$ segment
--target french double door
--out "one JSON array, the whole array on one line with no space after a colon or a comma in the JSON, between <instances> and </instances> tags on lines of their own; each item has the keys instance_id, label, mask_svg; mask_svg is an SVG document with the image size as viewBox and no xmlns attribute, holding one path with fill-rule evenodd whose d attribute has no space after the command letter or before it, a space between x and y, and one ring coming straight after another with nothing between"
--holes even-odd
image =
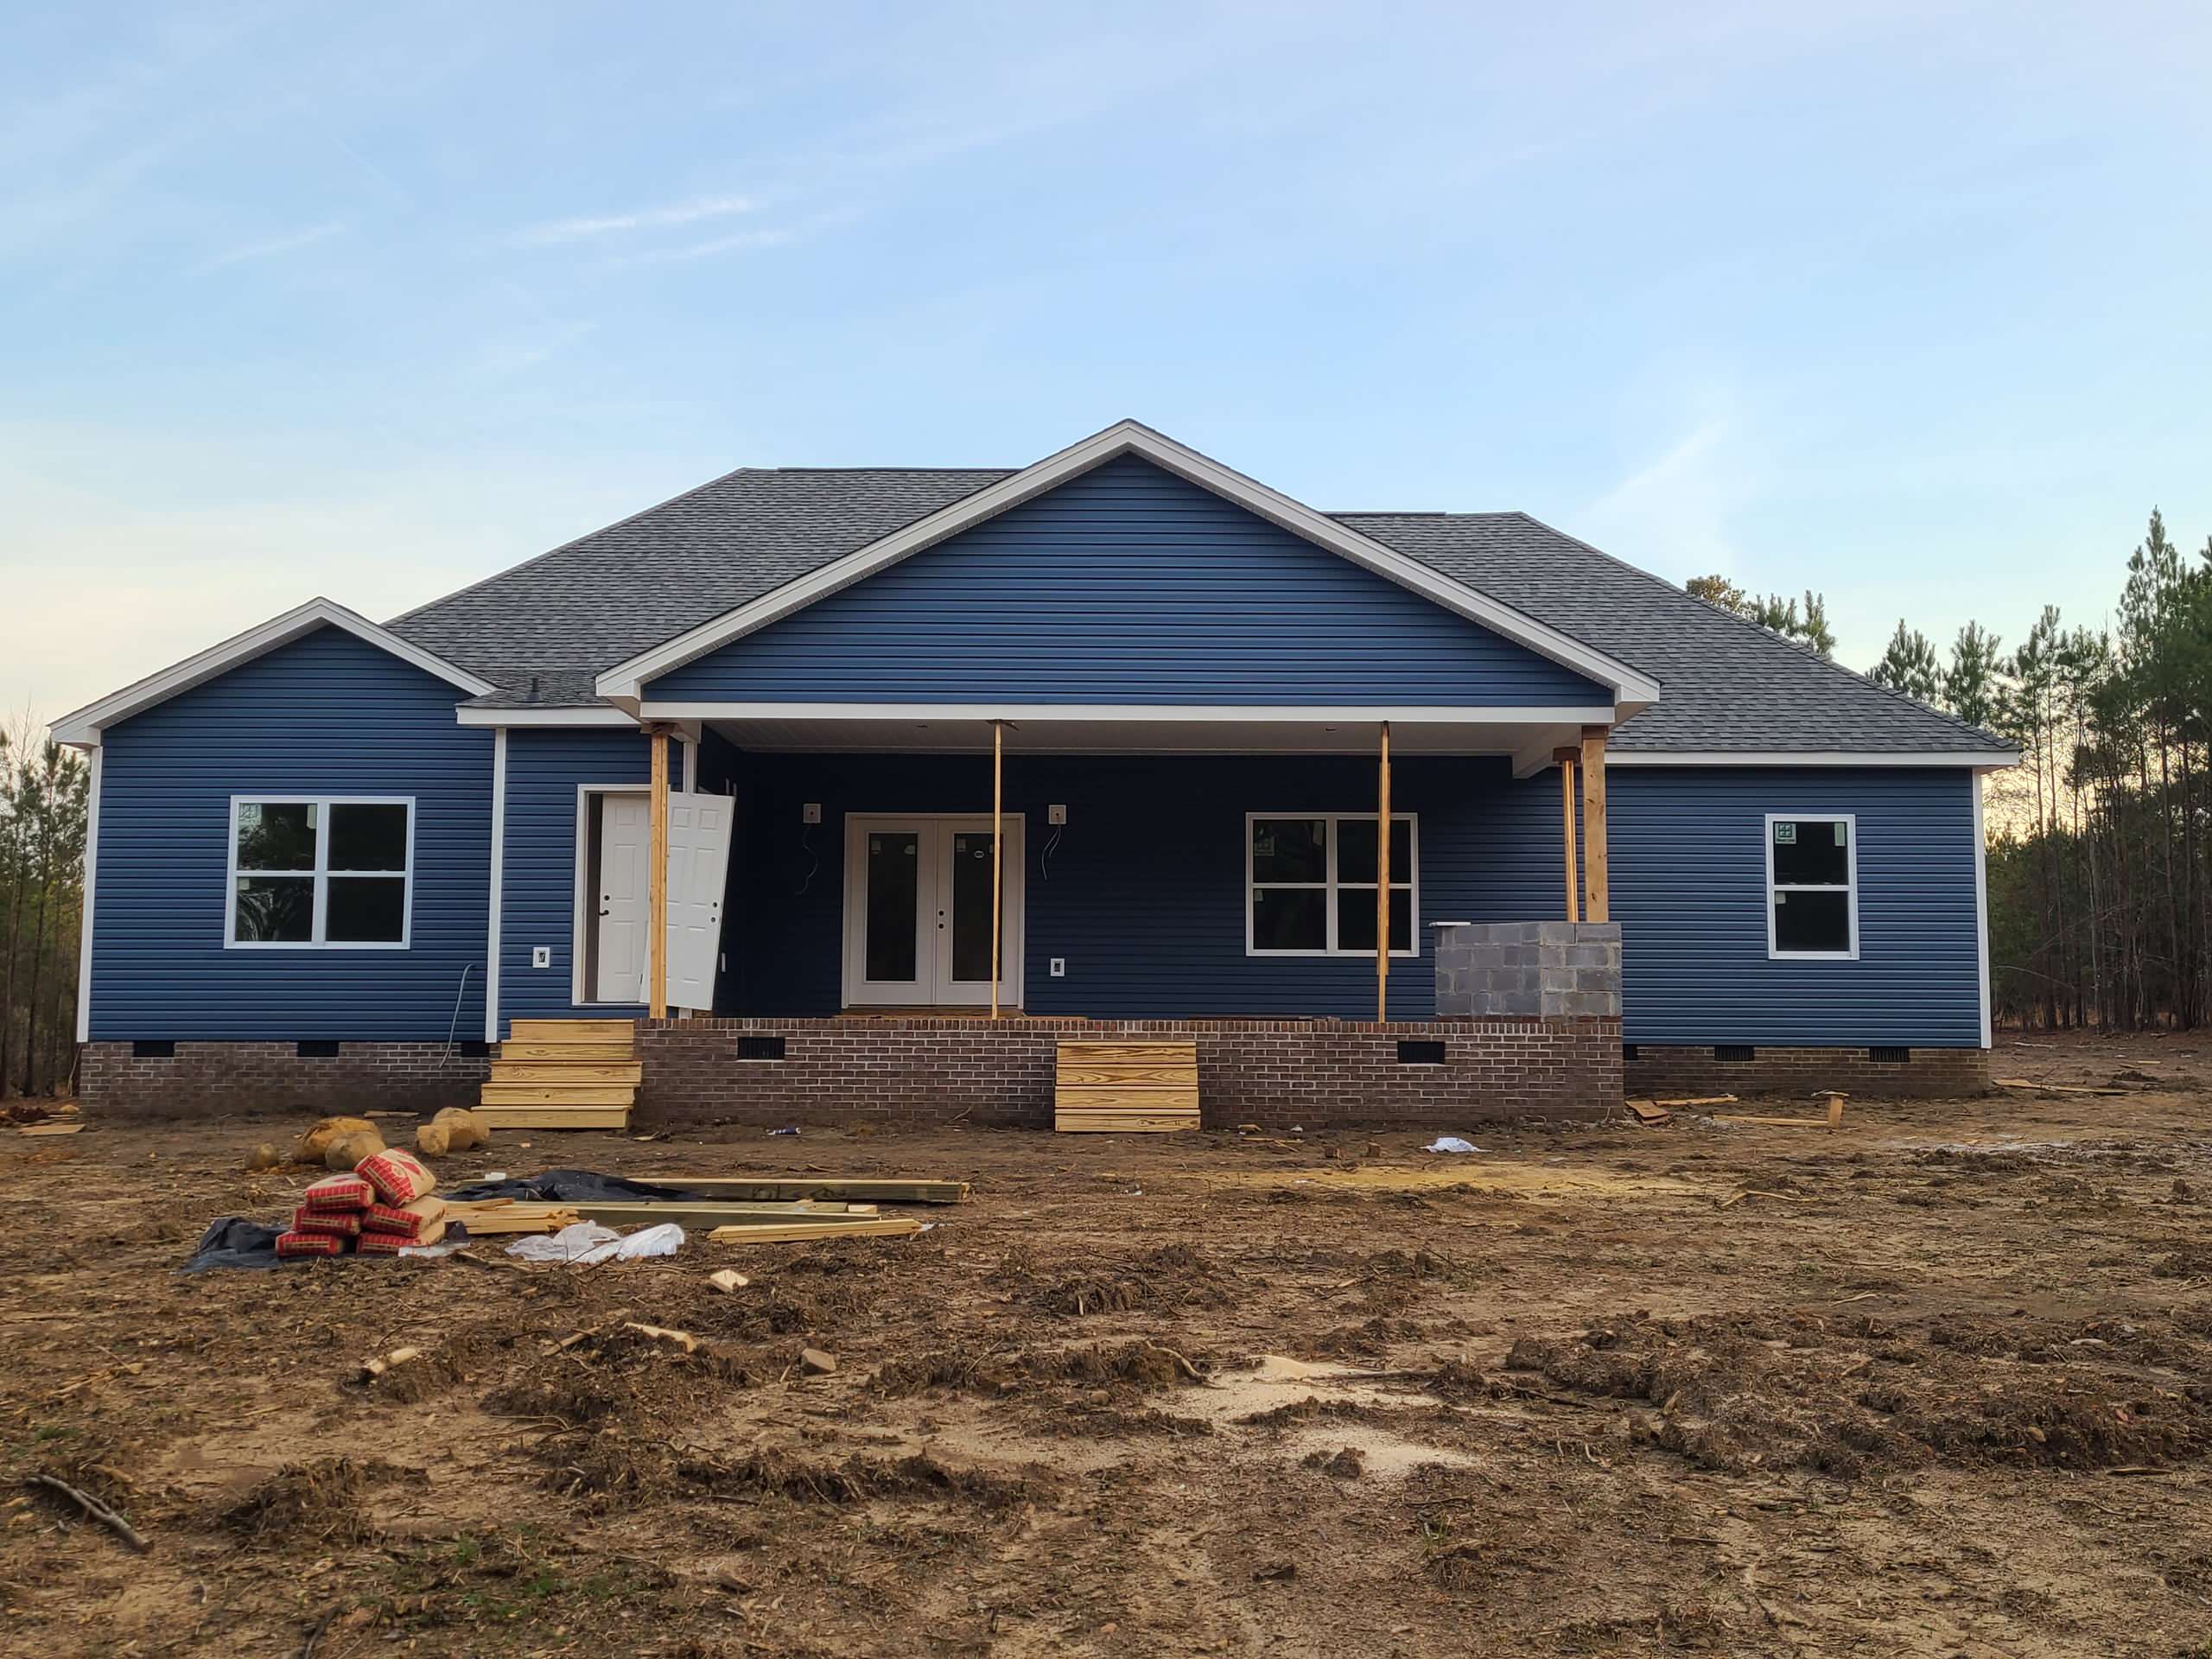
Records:
<instances>
[{"instance_id":1,"label":"french double door","mask_svg":"<svg viewBox=\"0 0 2212 1659\"><path fill-rule=\"evenodd\" d=\"M853 1007L957 1007L987 1005L991 1001L992 832L990 815L848 815L843 1001ZM1023 982L1024 847L1022 818L1010 813L1001 819L1003 840L999 1001L1004 1007L1019 1007Z\"/></svg>"}]
</instances>

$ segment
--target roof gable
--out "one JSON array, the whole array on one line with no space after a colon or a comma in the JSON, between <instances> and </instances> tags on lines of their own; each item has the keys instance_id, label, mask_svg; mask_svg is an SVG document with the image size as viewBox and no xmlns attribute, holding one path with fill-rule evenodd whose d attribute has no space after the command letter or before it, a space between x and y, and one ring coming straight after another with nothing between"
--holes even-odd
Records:
<instances>
[{"instance_id":1,"label":"roof gable","mask_svg":"<svg viewBox=\"0 0 2212 1659\"><path fill-rule=\"evenodd\" d=\"M1641 708L1658 700L1658 683L1630 666L1416 561L1135 422L1124 421L1020 471L986 485L932 513L603 672L596 683L600 696L626 704L640 700L645 683L851 586L1106 463L1136 456L1286 531L1354 563L1606 688L1618 702Z\"/></svg>"},{"instance_id":2,"label":"roof gable","mask_svg":"<svg viewBox=\"0 0 2212 1659\"><path fill-rule=\"evenodd\" d=\"M319 629L334 626L474 696L493 690L493 683L459 667L326 598L318 597L54 721L50 729L56 742L97 748L105 728Z\"/></svg>"},{"instance_id":3,"label":"roof gable","mask_svg":"<svg viewBox=\"0 0 2212 1659\"><path fill-rule=\"evenodd\" d=\"M1107 461L641 684L645 713L676 706L772 703L957 704L1554 709L1576 722L1611 720L1614 690L1131 454Z\"/></svg>"}]
</instances>

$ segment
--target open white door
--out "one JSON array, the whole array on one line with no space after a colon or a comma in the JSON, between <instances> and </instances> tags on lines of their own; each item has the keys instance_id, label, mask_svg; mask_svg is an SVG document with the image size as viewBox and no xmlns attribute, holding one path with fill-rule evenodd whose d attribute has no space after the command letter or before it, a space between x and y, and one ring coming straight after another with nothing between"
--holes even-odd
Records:
<instances>
[{"instance_id":1,"label":"open white door","mask_svg":"<svg viewBox=\"0 0 2212 1659\"><path fill-rule=\"evenodd\" d=\"M713 1007L734 804L731 797L672 791L668 795L667 921L665 953L667 1001L671 1007L706 1010Z\"/></svg>"}]
</instances>

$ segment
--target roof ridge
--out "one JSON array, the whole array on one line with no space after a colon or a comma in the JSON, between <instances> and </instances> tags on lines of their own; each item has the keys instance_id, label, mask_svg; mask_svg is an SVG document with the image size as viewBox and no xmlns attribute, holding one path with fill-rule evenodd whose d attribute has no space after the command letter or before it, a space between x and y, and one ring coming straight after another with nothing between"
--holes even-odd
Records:
<instances>
[{"instance_id":1,"label":"roof ridge","mask_svg":"<svg viewBox=\"0 0 2212 1659\"><path fill-rule=\"evenodd\" d=\"M1677 594L1716 614L1751 629L1766 641L1793 651L1834 672L1897 699L1917 712L1944 721L1965 733L2002 748L2005 741L1946 710L1937 709L1843 664L1803 642L1786 637L1740 613L1688 591L1659 575L1606 552L1518 509L1514 514L1648 582Z\"/></svg>"}]
</instances>

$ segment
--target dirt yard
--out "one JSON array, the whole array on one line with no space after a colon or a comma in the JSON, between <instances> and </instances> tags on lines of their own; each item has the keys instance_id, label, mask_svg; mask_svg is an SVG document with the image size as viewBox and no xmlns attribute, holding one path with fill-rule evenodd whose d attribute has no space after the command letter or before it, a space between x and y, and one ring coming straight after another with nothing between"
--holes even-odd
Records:
<instances>
[{"instance_id":1,"label":"dirt yard","mask_svg":"<svg viewBox=\"0 0 2212 1659\"><path fill-rule=\"evenodd\" d=\"M2212 1654L2212 1037L2012 1044L1998 1073L2130 1091L1853 1107L1841 1131L1714 1125L1478 1131L1478 1155L1424 1155L1417 1135L1075 1137L952 1129L911 1136L714 1130L655 1141L511 1132L440 1168L448 1181L564 1165L638 1173L805 1171L968 1177L976 1192L918 1239L726 1249L695 1237L674 1262L584 1269L359 1260L186 1278L175 1270L211 1217L278 1217L306 1176L241 1173L268 1120L0 1137L0 1648L45 1654L1039 1655ZM151 1541L144 1554L21 1479L44 1471L107 1499ZM360 1363L403 1343L427 1355L365 1388ZM692 1332L691 1355L624 1330L629 1320ZM723 1265L753 1278L735 1296L705 1283ZM802 1371L805 1346L835 1354L834 1375Z\"/></svg>"}]
</instances>

